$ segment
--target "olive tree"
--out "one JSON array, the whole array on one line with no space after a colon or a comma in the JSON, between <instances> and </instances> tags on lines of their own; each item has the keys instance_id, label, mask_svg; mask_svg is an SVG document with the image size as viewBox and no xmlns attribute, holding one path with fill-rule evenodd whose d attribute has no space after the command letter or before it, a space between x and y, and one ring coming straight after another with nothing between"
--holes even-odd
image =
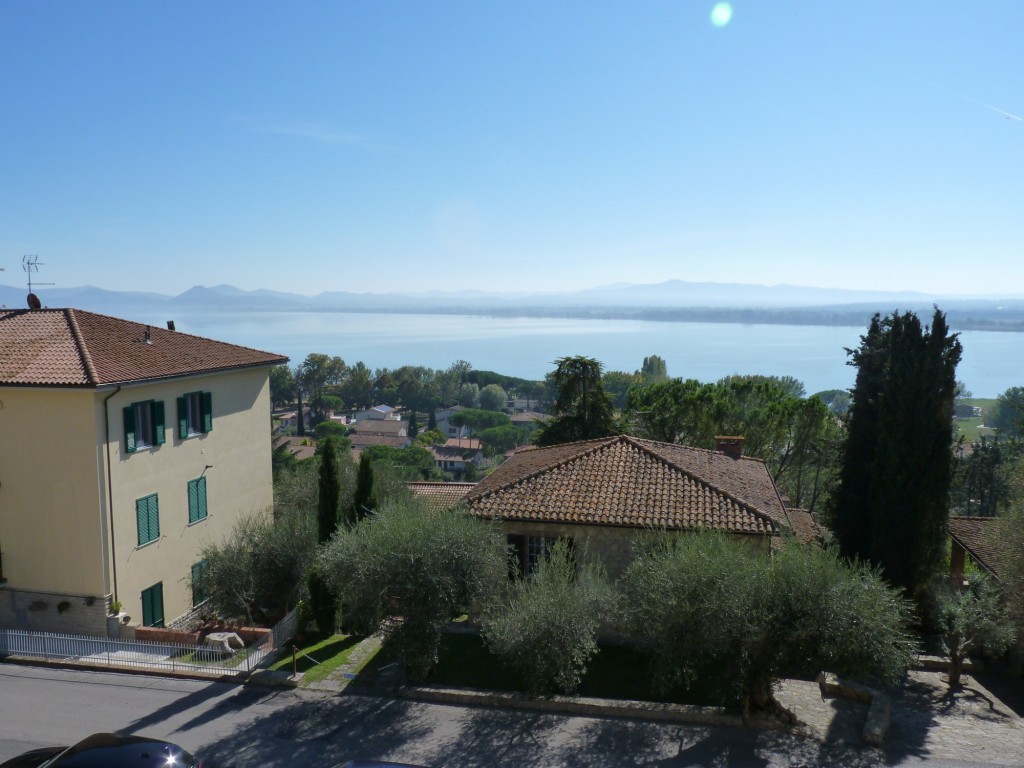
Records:
<instances>
[{"instance_id":1,"label":"olive tree","mask_svg":"<svg viewBox=\"0 0 1024 768\"><path fill-rule=\"evenodd\" d=\"M606 613L609 588L601 570L591 563L583 562L579 564L568 541L561 539L556 542L530 578L514 582L506 596L485 618L483 635L489 649L520 677L527 691L532 694L571 693L577 689L585 673L588 662L598 651L596 635L602 616Z\"/></svg>"},{"instance_id":2,"label":"olive tree","mask_svg":"<svg viewBox=\"0 0 1024 768\"><path fill-rule=\"evenodd\" d=\"M423 508L412 499L389 501L351 528L339 531L320 553L317 570L342 598L343 612L355 630L369 633L380 631L392 641L405 662L408 675L415 680L423 678L437 662L442 628L450 621L477 606L488 604L507 573L502 538L495 525L471 517L460 511L436 511Z\"/></svg>"},{"instance_id":3,"label":"olive tree","mask_svg":"<svg viewBox=\"0 0 1024 768\"><path fill-rule=\"evenodd\" d=\"M721 700L741 705L745 715L754 709L791 716L774 700L773 687L784 674L815 674L823 669L855 677L893 683L906 671L915 649L907 628L911 613L907 601L883 582L876 570L843 562L835 553L789 542L771 557L721 534L695 533L672 538L661 536L641 542L639 554L621 579L623 612L627 628L652 655L655 684L663 689L690 684L701 675L716 688Z\"/></svg>"}]
</instances>

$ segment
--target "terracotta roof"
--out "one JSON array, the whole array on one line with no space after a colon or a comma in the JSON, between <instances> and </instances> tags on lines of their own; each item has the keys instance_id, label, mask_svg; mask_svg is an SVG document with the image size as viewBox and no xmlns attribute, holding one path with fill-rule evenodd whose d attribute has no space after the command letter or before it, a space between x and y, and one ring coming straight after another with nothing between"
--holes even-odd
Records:
<instances>
[{"instance_id":1,"label":"terracotta roof","mask_svg":"<svg viewBox=\"0 0 1024 768\"><path fill-rule=\"evenodd\" d=\"M724 453L621 436L518 451L479 484L466 498L473 515L515 520L679 529L709 528L744 533L773 534L790 525L782 502L764 463L756 458L731 458Z\"/></svg>"},{"instance_id":2,"label":"terracotta roof","mask_svg":"<svg viewBox=\"0 0 1024 768\"><path fill-rule=\"evenodd\" d=\"M393 436L398 435L403 431L407 430L408 426L408 422L395 420L374 420L368 419L356 423L353 428L353 432L362 435L388 435Z\"/></svg>"},{"instance_id":3,"label":"terracotta roof","mask_svg":"<svg viewBox=\"0 0 1024 768\"><path fill-rule=\"evenodd\" d=\"M466 437L464 438L448 438L442 447L448 449L456 449L466 451L476 451L482 449L482 442L478 439Z\"/></svg>"},{"instance_id":4,"label":"terracotta roof","mask_svg":"<svg viewBox=\"0 0 1024 768\"><path fill-rule=\"evenodd\" d=\"M317 447L314 440L307 437L287 436L278 436L273 439L272 444L273 449L277 450L283 445L288 445L288 452L297 459L301 460L311 458L316 455Z\"/></svg>"},{"instance_id":5,"label":"terracotta roof","mask_svg":"<svg viewBox=\"0 0 1024 768\"><path fill-rule=\"evenodd\" d=\"M794 534L794 540L803 544L810 544L821 545L831 538L831 531L817 522L808 509L786 507L785 510L788 526Z\"/></svg>"},{"instance_id":6,"label":"terracotta roof","mask_svg":"<svg viewBox=\"0 0 1024 768\"><path fill-rule=\"evenodd\" d=\"M948 521L947 528L952 539L962 546L976 563L998 579L1000 560L1007 555L1005 547L1006 539L1000 535L1000 528L1003 522L1000 518L984 517L951 516Z\"/></svg>"},{"instance_id":7,"label":"terracotta roof","mask_svg":"<svg viewBox=\"0 0 1024 768\"><path fill-rule=\"evenodd\" d=\"M165 329L76 309L0 311L0 385L63 386L92 387L171 378L179 376L286 363L287 357Z\"/></svg>"},{"instance_id":8,"label":"terracotta roof","mask_svg":"<svg viewBox=\"0 0 1024 768\"><path fill-rule=\"evenodd\" d=\"M406 484L415 497L419 499L430 508L437 509L449 509L457 505L476 484L467 482L410 482Z\"/></svg>"},{"instance_id":9,"label":"terracotta roof","mask_svg":"<svg viewBox=\"0 0 1024 768\"><path fill-rule=\"evenodd\" d=\"M385 435L357 433L353 433L347 436L351 442L353 449L359 449L378 445L400 448L407 446L411 440L408 437L395 435Z\"/></svg>"}]
</instances>

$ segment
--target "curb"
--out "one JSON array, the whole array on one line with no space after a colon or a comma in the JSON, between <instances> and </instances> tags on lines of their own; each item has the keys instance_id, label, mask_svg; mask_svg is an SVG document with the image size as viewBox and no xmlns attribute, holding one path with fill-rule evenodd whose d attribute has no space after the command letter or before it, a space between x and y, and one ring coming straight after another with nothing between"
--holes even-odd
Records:
<instances>
[{"instance_id":1,"label":"curb","mask_svg":"<svg viewBox=\"0 0 1024 768\"><path fill-rule=\"evenodd\" d=\"M120 665L95 664L65 660L52 660L9 655L0 658L0 663L8 663L23 666L58 669L70 669L82 671L107 672L152 677L159 677L190 680L202 682L215 682L242 685L252 673L243 672L205 675L193 672Z\"/></svg>"},{"instance_id":2,"label":"curb","mask_svg":"<svg viewBox=\"0 0 1024 768\"><path fill-rule=\"evenodd\" d=\"M827 696L846 698L868 703L868 711L862 733L863 740L872 745L881 746L889 731L891 719L891 701L888 694L860 684L844 681L834 674L823 672L819 675L818 682L823 698Z\"/></svg>"},{"instance_id":3,"label":"curb","mask_svg":"<svg viewBox=\"0 0 1024 768\"><path fill-rule=\"evenodd\" d=\"M395 692L399 698L436 703L526 710L562 714L644 720L675 723L736 727L753 727L781 730L788 729L788 724L763 716L752 716L745 722L741 716L723 708L639 701L563 696L531 698L519 693L505 693L456 688L403 686Z\"/></svg>"}]
</instances>

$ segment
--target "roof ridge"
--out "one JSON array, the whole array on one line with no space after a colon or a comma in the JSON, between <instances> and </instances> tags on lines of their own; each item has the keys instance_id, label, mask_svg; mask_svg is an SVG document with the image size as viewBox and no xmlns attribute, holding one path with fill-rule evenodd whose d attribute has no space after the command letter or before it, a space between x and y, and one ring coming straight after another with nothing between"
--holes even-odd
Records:
<instances>
[{"instance_id":1,"label":"roof ridge","mask_svg":"<svg viewBox=\"0 0 1024 768\"><path fill-rule=\"evenodd\" d=\"M75 340L77 350L84 366L89 382L95 385L99 383L100 379L93 363L91 355L86 345L84 336L81 331L75 314L77 310L70 308L62 310L62 312L67 321L72 334Z\"/></svg>"},{"instance_id":2,"label":"roof ridge","mask_svg":"<svg viewBox=\"0 0 1024 768\"><path fill-rule=\"evenodd\" d=\"M694 481L709 488L727 498L749 512L777 526L781 522L765 511L752 506L749 502L741 500L733 493L723 489L717 484L699 476L656 452L642 442L655 443L711 454L719 454L723 452L692 447L674 443L659 443L655 441L624 436L639 448L657 460L679 472ZM785 521L789 528L794 528L786 511L786 507L779 498L785 517ZM777 496L778 490L771 479Z\"/></svg>"},{"instance_id":3,"label":"roof ridge","mask_svg":"<svg viewBox=\"0 0 1024 768\"><path fill-rule=\"evenodd\" d=\"M602 446L628 436L624 435L615 435L607 437L590 439L586 441L571 441L550 446L539 447L534 450L554 449L566 445L583 445L588 446L555 463L544 465L527 474L509 481L492 489L486 490L473 500L483 499L498 492L514 486L547 472L565 465L581 457L597 451Z\"/></svg>"}]
</instances>

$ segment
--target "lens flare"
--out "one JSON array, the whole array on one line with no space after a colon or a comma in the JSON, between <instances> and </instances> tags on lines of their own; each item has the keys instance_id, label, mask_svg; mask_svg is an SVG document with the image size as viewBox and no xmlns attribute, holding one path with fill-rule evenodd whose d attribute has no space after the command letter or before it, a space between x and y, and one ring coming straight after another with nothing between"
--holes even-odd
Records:
<instances>
[{"instance_id":1,"label":"lens flare","mask_svg":"<svg viewBox=\"0 0 1024 768\"><path fill-rule=\"evenodd\" d=\"M712 10L710 16L711 23L716 27L720 28L726 26L730 21L733 13L731 5L726 2L720 2L715 5Z\"/></svg>"}]
</instances>

